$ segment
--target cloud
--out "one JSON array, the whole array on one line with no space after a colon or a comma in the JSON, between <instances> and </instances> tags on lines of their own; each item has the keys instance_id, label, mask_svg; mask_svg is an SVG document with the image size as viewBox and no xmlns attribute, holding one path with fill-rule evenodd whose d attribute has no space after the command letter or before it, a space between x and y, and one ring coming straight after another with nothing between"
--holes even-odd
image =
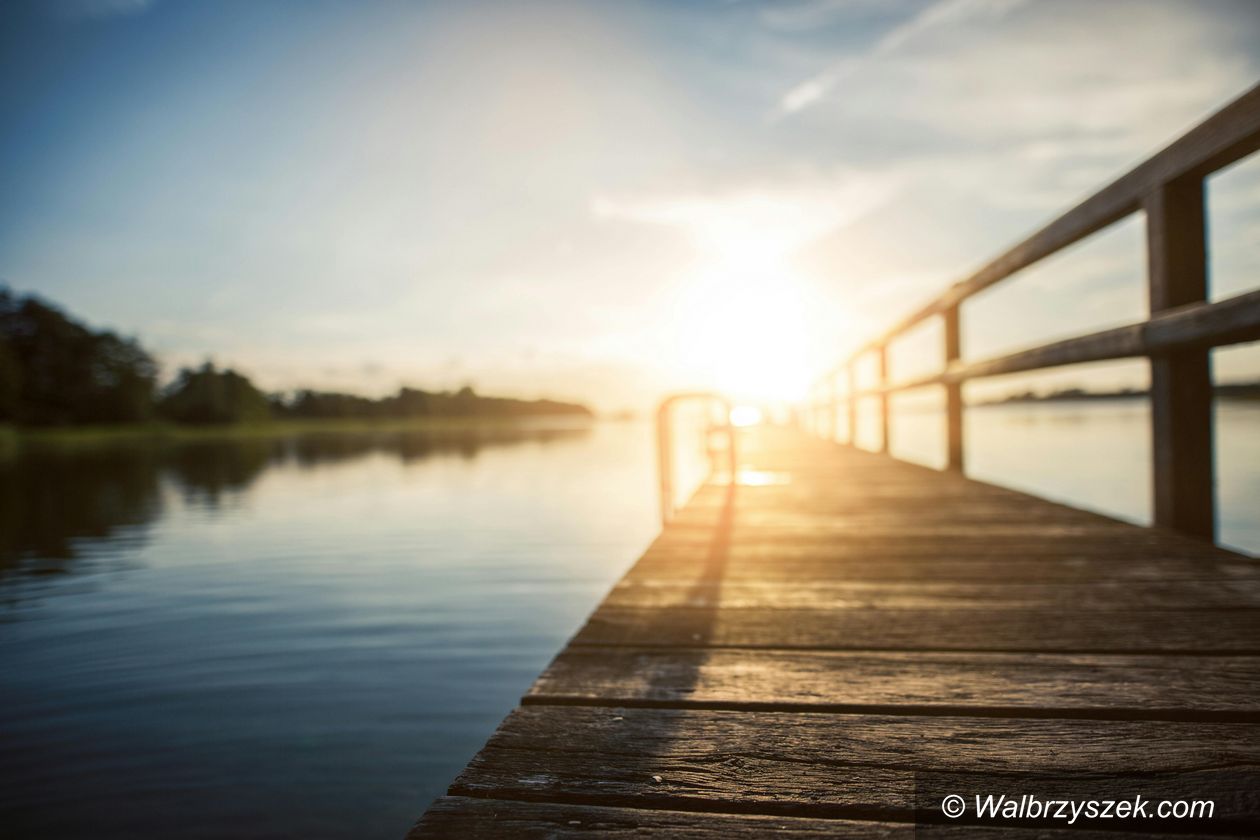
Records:
<instances>
[{"instance_id":1,"label":"cloud","mask_svg":"<svg viewBox=\"0 0 1260 840\"><path fill-rule=\"evenodd\" d=\"M760 17L764 24L773 29L792 32L813 30L836 22L859 5L876 8L883 0L806 0L798 3L778 3L766 6L760 10Z\"/></svg>"},{"instance_id":2,"label":"cloud","mask_svg":"<svg viewBox=\"0 0 1260 840\"><path fill-rule=\"evenodd\" d=\"M784 94L779 103L779 115L795 113L820 101L844 80L854 75L869 63L894 52L923 35L934 30L959 26L973 21L998 18L1025 4L1028 0L939 0L906 22L888 32L865 53L855 57L846 57L834 63L816 75L795 86Z\"/></svg>"},{"instance_id":3,"label":"cloud","mask_svg":"<svg viewBox=\"0 0 1260 840\"><path fill-rule=\"evenodd\" d=\"M841 170L781 181L745 184L712 191L621 196L598 196L591 201L591 213L597 218L670 226L685 232L696 245L707 252L720 251L737 241L745 249L752 242L777 255L788 255L852 223L888 201L900 190L902 179L894 174L862 173Z\"/></svg>"},{"instance_id":4,"label":"cloud","mask_svg":"<svg viewBox=\"0 0 1260 840\"><path fill-rule=\"evenodd\" d=\"M1028 227L1099 187L1180 134L1246 87L1259 70L1253 50L1230 44L1235 32L1260 21L1255 7L1239 7L1243 16L1207 16L1181 3L1119 3L1101 5L1033 4L996 27L940 29L885 60L872 61L852 84L801 119L779 125L778 131L824 136L854 165L872 165L905 173L914 192L957 200L974 216L987 211L1018 212ZM937 3L931 22L964 20L965 7ZM991 240L984 250L1004 244Z\"/></svg>"},{"instance_id":5,"label":"cloud","mask_svg":"<svg viewBox=\"0 0 1260 840\"><path fill-rule=\"evenodd\" d=\"M153 7L155 0L54 0L48 7L56 16L73 21L92 20L140 14L147 11Z\"/></svg>"}]
</instances>

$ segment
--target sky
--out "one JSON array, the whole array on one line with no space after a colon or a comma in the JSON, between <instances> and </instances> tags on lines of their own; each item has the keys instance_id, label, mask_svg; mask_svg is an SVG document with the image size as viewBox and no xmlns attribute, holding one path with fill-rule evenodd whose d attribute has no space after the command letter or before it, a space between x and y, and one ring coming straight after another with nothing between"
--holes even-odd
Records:
<instances>
[{"instance_id":1,"label":"sky","mask_svg":"<svg viewBox=\"0 0 1260 840\"><path fill-rule=\"evenodd\" d=\"M346 0L51 0L5 3L0 14L0 283L52 299L92 323L139 337L168 371L207 359L235 366L269 389L313 387L382 395L404 385L584 400L602 409L645 408L670 389L713 388L750 396L793 399L857 345L1147 156L1260 80L1260 2L1143 0L785 0L781 2L350 2ZM1145 316L1143 221L1135 217L1017 276L964 307L964 357L979 358ZM1212 298L1260 286L1260 161L1249 159L1210 180ZM1100 387L1143 383L1141 362L1068 369L1034 381ZM895 377L939 365L939 330L931 324L892 351ZM1218 379L1260 378L1256 347L1217 353Z\"/></svg>"}]
</instances>

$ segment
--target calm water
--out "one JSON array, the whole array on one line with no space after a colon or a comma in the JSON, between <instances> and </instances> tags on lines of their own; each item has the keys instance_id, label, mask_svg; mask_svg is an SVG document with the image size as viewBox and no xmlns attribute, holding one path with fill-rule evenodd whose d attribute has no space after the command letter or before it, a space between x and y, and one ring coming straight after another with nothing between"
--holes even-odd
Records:
<instances>
[{"instance_id":1,"label":"calm water","mask_svg":"<svg viewBox=\"0 0 1260 840\"><path fill-rule=\"evenodd\" d=\"M422 436L336 437L274 442L96 450L29 457L0 470L5 573L0 589L0 828L25 837L234 836L397 838L440 792L657 529L650 442L646 427L608 425L585 431L539 432L486 440L443 440Z\"/></svg>"},{"instance_id":2,"label":"calm water","mask_svg":"<svg viewBox=\"0 0 1260 840\"><path fill-rule=\"evenodd\" d=\"M397 838L460 768L656 531L652 445L647 427L633 424L466 439L378 435L33 453L0 465L0 828L20 837L312 837ZM984 408L969 414L970 449L976 473L1141 520L1147 507L1145 407L1127 404ZM1221 410L1223 532L1234 543L1259 549L1260 405ZM893 426L899 452L932 460L936 419L908 413Z\"/></svg>"},{"instance_id":3,"label":"calm water","mask_svg":"<svg viewBox=\"0 0 1260 840\"><path fill-rule=\"evenodd\" d=\"M1144 525L1151 522L1151 444L1149 404L1142 398L1079 403L1054 403L984 406L966 411L965 430L969 475ZM1216 401L1214 430L1217 454L1218 539L1227 546L1260 554L1260 403L1253 401ZM943 423L936 414L907 410L895 418L892 431L893 451L900 457L940 467L944 463Z\"/></svg>"}]
</instances>

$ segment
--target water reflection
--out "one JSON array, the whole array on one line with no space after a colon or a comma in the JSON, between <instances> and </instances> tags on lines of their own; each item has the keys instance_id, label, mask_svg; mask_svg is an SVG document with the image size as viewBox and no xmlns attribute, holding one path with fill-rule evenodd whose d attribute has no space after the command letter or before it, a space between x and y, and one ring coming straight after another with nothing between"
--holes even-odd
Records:
<instances>
[{"instance_id":1,"label":"water reflection","mask_svg":"<svg viewBox=\"0 0 1260 840\"><path fill-rule=\"evenodd\" d=\"M290 465L309 470L379 454L387 454L407 464L446 456L472 462L483 449L531 443L543 445L590 434L589 426L523 425L463 430L400 430L346 433L333 432L166 442L118 442L100 445L32 444L13 457L0 459L0 582L10 600L17 594L11 590L26 579L68 574L90 561L93 553L87 543L116 537L126 530L131 538L143 537L145 527L161 518L164 510L164 489L171 488L190 506L219 507L227 496L246 490L268 469Z\"/></svg>"},{"instance_id":2,"label":"water reflection","mask_svg":"<svg viewBox=\"0 0 1260 840\"><path fill-rule=\"evenodd\" d=\"M656 531L650 428L644 423L479 428L469 434L388 432L25 449L0 465L0 835L49 838L398 837L455 775Z\"/></svg>"}]
</instances>

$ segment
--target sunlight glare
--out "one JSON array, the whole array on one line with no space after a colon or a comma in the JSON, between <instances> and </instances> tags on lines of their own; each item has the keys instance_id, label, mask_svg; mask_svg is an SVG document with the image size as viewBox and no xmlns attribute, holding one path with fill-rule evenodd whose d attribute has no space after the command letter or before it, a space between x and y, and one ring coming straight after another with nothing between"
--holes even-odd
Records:
<instances>
[{"instance_id":1,"label":"sunlight glare","mask_svg":"<svg viewBox=\"0 0 1260 840\"><path fill-rule=\"evenodd\" d=\"M700 375L711 388L744 398L790 401L801 398L808 384L809 362L803 281L790 263L790 255L781 242L752 235L736 236L721 241L721 250L702 263L680 301L682 358L688 369Z\"/></svg>"},{"instance_id":2,"label":"sunlight glare","mask_svg":"<svg viewBox=\"0 0 1260 840\"><path fill-rule=\"evenodd\" d=\"M763 416L761 410L754 406L740 405L733 408L730 413L730 421L733 426L740 427L746 427L756 425L762 422Z\"/></svg>"}]
</instances>

